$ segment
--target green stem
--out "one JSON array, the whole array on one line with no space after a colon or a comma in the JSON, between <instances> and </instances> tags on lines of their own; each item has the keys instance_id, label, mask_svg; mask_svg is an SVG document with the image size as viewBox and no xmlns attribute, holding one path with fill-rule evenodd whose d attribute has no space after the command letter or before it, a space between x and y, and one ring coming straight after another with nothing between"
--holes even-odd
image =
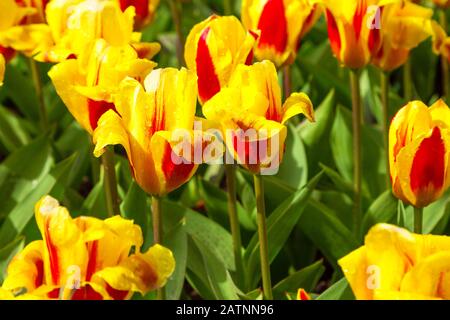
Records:
<instances>
[{"instance_id":1,"label":"green stem","mask_svg":"<svg viewBox=\"0 0 450 320\"><path fill-rule=\"evenodd\" d=\"M354 195L353 218L354 230L359 240L359 236L361 221L361 193L362 179L361 164L362 160L361 151L361 101L359 79L359 70L350 70L350 78L352 97L352 113L353 135L353 162L354 168L353 172L354 186Z\"/></svg>"},{"instance_id":2,"label":"green stem","mask_svg":"<svg viewBox=\"0 0 450 320\"><path fill-rule=\"evenodd\" d=\"M161 198L157 196L152 196L152 218L153 232L154 244L162 244L163 238L163 226L162 217L161 202ZM165 300L166 298L165 288L164 287L157 289L157 300Z\"/></svg>"},{"instance_id":3,"label":"green stem","mask_svg":"<svg viewBox=\"0 0 450 320\"><path fill-rule=\"evenodd\" d=\"M411 59L408 59L404 65L403 68L403 76L404 96L405 100L409 102L413 99L413 89L412 74L412 70Z\"/></svg>"},{"instance_id":4,"label":"green stem","mask_svg":"<svg viewBox=\"0 0 450 320\"><path fill-rule=\"evenodd\" d=\"M115 168L114 152L111 146L109 146L101 157L104 171L104 187L106 199L107 210L110 217L115 215L120 214L120 200L118 195Z\"/></svg>"},{"instance_id":5,"label":"green stem","mask_svg":"<svg viewBox=\"0 0 450 320\"><path fill-rule=\"evenodd\" d=\"M258 232L260 247L260 251L261 271L263 288L264 298L267 300L272 300L273 298L271 283L270 265L269 261L268 252L268 245L267 230L265 209L264 190L263 181L261 175L254 175L254 184L256 200L257 208L257 216Z\"/></svg>"},{"instance_id":6,"label":"green stem","mask_svg":"<svg viewBox=\"0 0 450 320\"><path fill-rule=\"evenodd\" d=\"M245 280L243 260L242 257L242 246L240 229L240 225L237 212L236 199L236 184L235 169L234 165L230 164L225 164L226 183L227 187L228 205L228 210L231 230L233 241L234 255L238 284L243 285Z\"/></svg>"},{"instance_id":7,"label":"green stem","mask_svg":"<svg viewBox=\"0 0 450 320\"><path fill-rule=\"evenodd\" d=\"M390 87L389 80L389 73L383 72L385 71L380 70L380 83L381 91L382 113L382 128L384 140L384 144L386 156L385 158L386 164L386 186L388 190L391 186L390 176L389 153L389 85Z\"/></svg>"},{"instance_id":8,"label":"green stem","mask_svg":"<svg viewBox=\"0 0 450 320\"><path fill-rule=\"evenodd\" d=\"M423 214L423 208L418 208L414 207L414 232L417 234L422 234Z\"/></svg>"},{"instance_id":9,"label":"green stem","mask_svg":"<svg viewBox=\"0 0 450 320\"><path fill-rule=\"evenodd\" d=\"M175 26L175 29L177 37L176 49L178 61L180 67L184 65L184 39L182 31L181 16L180 3L176 0L169 0L169 3L171 11L172 18Z\"/></svg>"},{"instance_id":10,"label":"green stem","mask_svg":"<svg viewBox=\"0 0 450 320\"><path fill-rule=\"evenodd\" d=\"M29 57L30 68L35 89L36 93L36 96L38 100L39 111L41 126L44 130L47 129L48 123L48 119L43 92L43 88L38 66L36 61L34 59L30 58Z\"/></svg>"},{"instance_id":11,"label":"green stem","mask_svg":"<svg viewBox=\"0 0 450 320\"><path fill-rule=\"evenodd\" d=\"M442 81L443 96L445 97L447 103L449 103L449 67L447 59L444 55L441 55ZM440 10L440 23L444 30L447 31L447 21L446 14L444 9Z\"/></svg>"}]
</instances>

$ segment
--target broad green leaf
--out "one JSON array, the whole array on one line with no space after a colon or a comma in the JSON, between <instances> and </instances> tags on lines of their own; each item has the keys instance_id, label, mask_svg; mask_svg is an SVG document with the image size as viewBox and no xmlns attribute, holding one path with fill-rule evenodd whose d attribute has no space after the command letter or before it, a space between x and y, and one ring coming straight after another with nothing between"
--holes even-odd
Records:
<instances>
[{"instance_id":1,"label":"broad green leaf","mask_svg":"<svg viewBox=\"0 0 450 320\"><path fill-rule=\"evenodd\" d=\"M290 275L284 279L274 286L273 291L275 299L281 299L285 297L286 292L296 292L298 289L303 288L308 292L312 291L317 283L324 272L325 268L322 263L322 261L317 261L311 265L304 268Z\"/></svg>"},{"instance_id":2,"label":"broad green leaf","mask_svg":"<svg viewBox=\"0 0 450 320\"><path fill-rule=\"evenodd\" d=\"M229 226L228 206L227 193L205 180L200 179L198 180L200 187L200 194L204 200L205 204L208 214L212 217L223 226ZM246 212L239 202L237 202L237 211L239 220L242 227L247 230L256 230L256 225L250 214L251 213Z\"/></svg>"},{"instance_id":3,"label":"broad green leaf","mask_svg":"<svg viewBox=\"0 0 450 320\"><path fill-rule=\"evenodd\" d=\"M314 199L310 199L309 204L300 218L299 225L301 229L311 240L324 255L333 266L337 269L337 260L358 247L358 242L353 234L337 217L338 213L333 212L333 210Z\"/></svg>"},{"instance_id":4,"label":"broad green leaf","mask_svg":"<svg viewBox=\"0 0 450 320\"><path fill-rule=\"evenodd\" d=\"M342 279L338 281L329 288L318 297L317 300L355 300L354 294L353 293L346 279L347 278L342 278Z\"/></svg>"},{"instance_id":5,"label":"broad green leaf","mask_svg":"<svg viewBox=\"0 0 450 320\"><path fill-rule=\"evenodd\" d=\"M147 201L149 197L137 184L136 182L132 182L131 186L121 204L121 212L123 217L125 218L134 220L134 223L139 225L145 237L147 231L149 227L149 217L151 212L149 203Z\"/></svg>"},{"instance_id":6,"label":"broad green leaf","mask_svg":"<svg viewBox=\"0 0 450 320\"><path fill-rule=\"evenodd\" d=\"M283 203L268 217L267 221L268 245L269 261L272 262L283 247L291 232L294 228L302 214L310 196L321 177L322 172L315 177L302 189L296 192ZM250 242L245 253L245 259L247 263L247 273L250 277L252 285L256 284L259 279L260 274L259 263L260 258L258 234L256 233Z\"/></svg>"},{"instance_id":7,"label":"broad green leaf","mask_svg":"<svg viewBox=\"0 0 450 320\"><path fill-rule=\"evenodd\" d=\"M164 245L171 250L174 256L176 263L174 272L169 279L165 287L168 300L178 300L180 296L183 289L185 279L187 258L188 250L187 246L188 244L187 237L186 233L182 224L178 224L167 233L164 236L166 240L164 240Z\"/></svg>"},{"instance_id":8,"label":"broad green leaf","mask_svg":"<svg viewBox=\"0 0 450 320\"><path fill-rule=\"evenodd\" d=\"M34 214L34 206L42 197L48 194L52 194L54 187L58 185L58 182L65 179L72 168L75 157L71 156L56 165L46 176L42 178L33 190L19 203L13 209L6 218L0 229L0 247L13 240L17 235L21 233Z\"/></svg>"},{"instance_id":9,"label":"broad green leaf","mask_svg":"<svg viewBox=\"0 0 450 320\"><path fill-rule=\"evenodd\" d=\"M31 139L29 134L26 129L24 125L24 120L20 118L12 112L0 105L0 143L6 148L8 152L12 152L29 143Z\"/></svg>"},{"instance_id":10,"label":"broad green leaf","mask_svg":"<svg viewBox=\"0 0 450 320\"><path fill-rule=\"evenodd\" d=\"M378 223L390 223L394 222L395 218L397 217L398 201L392 194L392 190L387 190L376 199L369 208L367 212L364 216L362 224L362 235L364 235L368 232L371 227Z\"/></svg>"},{"instance_id":11,"label":"broad green leaf","mask_svg":"<svg viewBox=\"0 0 450 320\"><path fill-rule=\"evenodd\" d=\"M299 189L306 184L308 177L308 164L304 146L301 137L292 124L288 124L288 132L286 142L285 153L277 174L277 178L282 180L286 184L295 189Z\"/></svg>"}]
</instances>

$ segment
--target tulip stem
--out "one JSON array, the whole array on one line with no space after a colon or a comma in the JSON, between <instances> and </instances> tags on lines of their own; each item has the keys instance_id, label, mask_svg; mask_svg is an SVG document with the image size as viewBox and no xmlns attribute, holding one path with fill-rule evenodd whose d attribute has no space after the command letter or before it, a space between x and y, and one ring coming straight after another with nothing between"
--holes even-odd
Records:
<instances>
[{"instance_id":1,"label":"tulip stem","mask_svg":"<svg viewBox=\"0 0 450 320\"><path fill-rule=\"evenodd\" d=\"M353 217L353 224L355 233L359 239L360 226L361 222L361 188L362 184L361 165L362 156L361 155L361 103L359 77L359 70L350 70L350 78L352 97L352 105L353 143L353 164L354 194Z\"/></svg>"},{"instance_id":2,"label":"tulip stem","mask_svg":"<svg viewBox=\"0 0 450 320\"><path fill-rule=\"evenodd\" d=\"M169 0L169 3L172 17L175 27L176 34L177 36L176 47L176 51L179 64L180 67L184 65L184 39L182 31L181 20L181 13L178 0Z\"/></svg>"},{"instance_id":3,"label":"tulip stem","mask_svg":"<svg viewBox=\"0 0 450 320\"><path fill-rule=\"evenodd\" d=\"M35 89L37 100L38 98L39 113L41 125L42 129L46 130L48 125L48 120L45 102L43 92L43 88L42 81L40 76L39 69L37 62L33 59L29 57L30 69Z\"/></svg>"},{"instance_id":4,"label":"tulip stem","mask_svg":"<svg viewBox=\"0 0 450 320\"><path fill-rule=\"evenodd\" d=\"M240 225L237 212L236 199L236 183L235 168L233 164L225 164L226 184L227 188L228 204L228 208L230 224L231 231L233 240L234 256L238 284L243 285L245 280L244 273L244 269L242 255L242 246L240 230Z\"/></svg>"},{"instance_id":5,"label":"tulip stem","mask_svg":"<svg viewBox=\"0 0 450 320\"><path fill-rule=\"evenodd\" d=\"M390 74L380 70L380 83L381 91L382 113L382 128L384 140L384 144L386 156L385 158L386 164L386 186L388 190L391 186L390 176L389 153L389 86L390 86L389 82L389 78Z\"/></svg>"},{"instance_id":6,"label":"tulip stem","mask_svg":"<svg viewBox=\"0 0 450 320\"><path fill-rule=\"evenodd\" d=\"M263 180L260 175L254 175L254 184L256 200L257 210L257 220L260 249L261 272L262 278L263 292L265 300L272 300L273 298L271 283L270 265L269 261L268 252L268 245L267 230L265 208L264 191Z\"/></svg>"},{"instance_id":7,"label":"tulip stem","mask_svg":"<svg viewBox=\"0 0 450 320\"><path fill-rule=\"evenodd\" d=\"M449 103L449 67L447 59L444 55L441 55L441 60L442 76L441 74L442 80L442 88L443 92L442 93L445 98L447 103ZM445 10L441 9L443 10L440 10L440 23L443 29L447 32L447 20Z\"/></svg>"},{"instance_id":8,"label":"tulip stem","mask_svg":"<svg viewBox=\"0 0 450 320\"><path fill-rule=\"evenodd\" d=\"M118 195L115 168L114 152L112 146L107 146L105 153L101 156L104 172L104 186L108 216L111 217L115 215L120 214L120 200Z\"/></svg>"},{"instance_id":9,"label":"tulip stem","mask_svg":"<svg viewBox=\"0 0 450 320\"><path fill-rule=\"evenodd\" d=\"M163 236L163 228L161 208L161 198L157 196L152 196L152 218L153 232L154 244L162 244ZM166 295L164 287L157 289L157 300L166 300Z\"/></svg>"},{"instance_id":10,"label":"tulip stem","mask_svg":"<svg viewBox=\"0 0 450 320\"><path fill-rule=\"evenodd\" d=\"M423 214L423 208L420 208L414 207L414 233L418 234L422 234Z\"/></svg>"},{"instance_id":11,"label":"tulip stem","mask_svg":"<svg viewBox=\"0 0 450 320\"><path fill-rule=\"evenodd\" d=\"M403 67L403 79L404 93L404 97L407 102L411 101L413 98L413 88L412 75L412 71L411 58L409 58L406 62Z\"/></svg>"}]
</instances>

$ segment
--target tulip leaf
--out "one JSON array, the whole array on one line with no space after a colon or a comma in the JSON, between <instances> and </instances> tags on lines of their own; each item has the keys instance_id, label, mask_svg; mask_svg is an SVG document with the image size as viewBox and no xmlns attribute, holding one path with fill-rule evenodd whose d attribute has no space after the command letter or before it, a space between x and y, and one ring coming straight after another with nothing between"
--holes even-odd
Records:
<instances>
[{"instance_id":1,"label":"tulip leaf","mask_svg":"<svg viewBox=\"0 0 450 320\"><path fill-rule=\"evenodd\" d=\"M54 191L60 192L61 184L65 184L67 179L68 174L72 168L75 158L75 154L57 164L53 168L49 173L39 180L35 187L26 195L20 203L18 203L8 215L0 228L0 248L7 243L12 241L16 236L22 232L32 217L33 217L35 204L39 201L39 199L48 194L54 195Z\"/></svg>"},{"instance_id":2,"label":"tulip leaf","mask_svg":"<svg viewBox=\"0 0 450 320\"><path fill-rule=\"evenodd\" d=\"M440 229L445 229L446 222L448 218L450 207L450 198L449 200L450 191L447 191L441 198L424 209L423 220L423 233L429 233L433 232L436 227L438 227L437 231ZM440 224L444 224L439 228L438 225Z\"/></svg>"},{"instance_id":3,"label":"tulip leaf","mask_svg":"<svg viewBox=\"0 0 450 320\"><path fill-rule=\"evenodd\" d=\"M204 246L221 261L228 270L235 271L233 249L231 234L220 225L197 212L172 201L164 200L162 207L164 225L175 225L181 220L184 224L186 233L191 237Z\"/></svg>"},{"instance_id":4,"label":"tulip leaf","mask_svg":"<svg viewBox=\"0 0 450 320\"><path fill-rule=\"evenodd\" d=\"M269 260L271 263L280 251L300 218L311 194L322 176L322 173L320 173L315 177L303 188L292 195L275 210L267 219L268 246ZM259 253L259 249L258 232L253 237L248 246L245 253L245 259L247 262L247 272L251 279L250 283L253 287L258 282L260 274L259 263L260 256Z\"/></svg>"},{"instance_id":5,"label":"tulip leaf","mask_svg":"<svg viewBox=\"0 0 450 320\"><path fill-rule=\"evenodd\" d=\"M228 204L227 195L224 191L205 180L199 179L200 190L200 194L204 200L207 211L209 215L214 218L215 222L220 222L221 225L228 228L229 227L228 208ZM256 230L256 223L252 220L251 215L247 212L245 210L239 202L237 202L237 211L239 220L242 227L247 230Z\"/></svg>"},{"instance_id":6,"label":"tulip leaf","mask_svg":"<svg viewBox=\"0 0 450 320\"><path fill-rule=\"evenodd\" d=\"M315 111L316 122L312 124L306 122L298 128L300 134L305 147L307 159L308 159L308 167L309 175L314 174L320 171L319 163L325 164L328 166L332 166L332 155L331 155L329 138L331 133L331 130L335 116L336 102L334 89L332 89Z\"/></svg>"},{"instance_id":7,"label":"tulip leaf","mask_svg":"<svg viewBox=\"0 0 450 320\"><path fill-rule=\"evenodd\" d=\"M355 298L346 278L342 278L342 279L336 282L318 297L317 300L355 300Z\"/></svg>"},{"instance_id":8,"label":"tulip leaf","mask_svg":"<svg viewBox=\"0 0 450 320\"><path fill-rule=\"evenodd\" d=\"M273 291L275 299L282 299L287 292L292 292L296 291L300 288L304 289L308 292L312 291L322 275L324 274L325 268L322 263L322 261L317 261L311 265L304 268L290 275L284 279L274 286Z\"/></svg>"},{"instance_id":9,"label":"tulip leaf","mask_svg":"<svg viewBox=\"0 0 450 320\"><path fill-rule=\"evenodd\" d=\"M183 289L185 276L186 272L186 267L188 250L187 245L188 247L187 235L182 224L180 223L177 225L164 235L165 238L164 245L172 251L174 258L176 262L175 266L175 270L169 279L165 287L167 298L169 300L177 300L179 299Z\"/></svg>"},{"instance_id":10,"label":"tulip leaf","mask_svg":"<svg viewBox=\"0 0 450 320\"><path fill-rule=\"evenodd\" d=\"M146 232L149 228L149 223L148 218L150 214L150 206L148 202L148 196L139 186L136 182L132 182L132 183L126 195L121 204L121 212L123 217L128 219L132 219L134 223L140 226L144 236L144 239L148 240L146 236Z\"/></svg>"},{"instance_id":11,"label":"tulip leaf","mask_svg":"<svg viewBox=\"0 0 450 320\"><path fill-rule=\"evenodd\" d=\"M392 194L392 190L387 190L376 199L369 208L367 212L364 217L362 224L362 234L365 235L369 230L372 226L378 223L390 223L394 222L397 216L398 205L398 201Z\"/></svg>"},{"instance_id":12,"label":"tulip leaf","mask_svg":"<svg viewBox=\"0 0 450 320\"><path fill-rule=\"evenodd\" d=\"M24 125L24 120L20 118L12 112L6 108L0 105L0 144L3 145L8 152L13 152L23 146L29 143L31 139L29 134Z\"/></svg>"},{"instance_id":13,"label":"tulip leaf","mask_svg":"<svg viewBox=\"0 0 450 320\"><path fill-rule=\"evenodd\" d=\"M49 140L46 136L42 136L25 146L10 154L8 158L1 163L0 168L0 192L3 198L0 208L0 217L5 217L11 210L25 199L29 193L33 191L42 179L48 174L54 161Z\"/></svg>"},{"instance_id":14,"label":"tulip leaf","mask_svg":"<svg viewBox=\"0 0 450 320\"><path fill-rule=\"evenodd\" d=\"M335 268L338 269L336 261L358 247L358 242L353 234L339 219L332 209L314 199L309 199L309 204L300 218L299 223L300 228L322 253Z\"/></svg>"},{"instance_id":15,"label":"tulip leaf","mask_svg":"<svg viewBox=\"0 0 450 320\"><path fill-rule=\"evenodd\" d=\"M103 183L103 178L101 178L98 183L94 186L88 195L83 203L81 210L78 214L85 215L89 215L97 218L104 219L108 217L106 206L106 202Z\"/></svg>"},{"instance_id":16,"label":"tulip leaf","mask_svg":"<svg viewBox=\"0 0 450 320\"><path fill-rule=\"evenodd\" d=\"M285 183L296 190L305 185L308 179L308 162L306 157L305 150L301 137L292 124L289 124L288 126L285 150L285 153L277 174L277 178L282 180Z\"/></svg>"}]
</instances>

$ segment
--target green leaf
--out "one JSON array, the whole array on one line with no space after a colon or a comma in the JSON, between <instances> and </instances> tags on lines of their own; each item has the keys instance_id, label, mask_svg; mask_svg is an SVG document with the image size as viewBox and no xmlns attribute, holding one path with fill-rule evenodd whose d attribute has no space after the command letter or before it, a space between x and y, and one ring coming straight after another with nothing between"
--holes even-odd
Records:
<instances>
[{"instance_id":1,"label":"green leaf","mask_svg":"<svg viewBox=\"0 0 450 320\"><path fill-rule=\"evenodd\" d=\"M309 199L309 205L304 212L299 221L300 228L317 247L334 267L338 269L336 261L353 250L357 248L359 244L352 232L341 222L337 216L338 214L328 207L314 199Z\"/></svg>"},{"instance_id":2,"label":"green leaf","mask_svg":"<svg viewBox=\"0 0 450 320\"><path fill-rule=\"evenodd\" d=\"M378 223L390 223L394 222L395 218L397 217L398 201L392 194L392 190L387 190L376 199L369 208L367 212L364 216L362 224L362 234L365 235L372 226Z\"/></svg>"},{"instance_id":3,"label":"green leaf","mask_svg":"<svg viewBox=\"0 0 450 320\"><path fill-rule=\"evenodd\" d=\"M302 189L296 192L283 203L268 217L267 221L268 245L269 261L272 262L283 247L291 232L294 228L303 212L306 205L311 194L322 175L322 172L315 177ZM251 279L251 284L254 285L258 282L260 274L259 263L260 258L259 251L259 241L258 235L256 232L246 250L244 258L247 262L247 272Z\"/></svg>"},{"instance_id":4,"label":"green leaf","mask_svg":"<svg viewBox=\"0 0 450 320\"><path fill-rule=\"evenodd\" d=\"M195 211L168 200L163 200L162 208L164 225L168 226L177 224L182 219L187 234L205 247L221 261L227 269L233 271L235 270L232 240L231 234L217 223L211 220Z\"/></svg>"},{"instance_id":5,"label":"green leaf","mask_svg":"<svg viewBox=\"0 0 450 320\"><path fill-rule=\"evenodd\" d=\"M188 249L187 247L188 243L187 239L187 235L182 224L177 224L174 228L164 235L165 238L164 245L171 250L174 256L176 263L175 270L169 279L165 287L168 300L179 300L182 292L185 280L186 269Z\"/></svg>"},{"instance_id":6,"label":"green leaf","mask_svg":"<svg viewBox=\"0 0 450 320\"><path fill-rule=\"evenodd\" d=\"M304 268L290 275L284 279L274 286L273 291L275 299L281 299L285 297L286 292L296 292L299 288L303 288L308 292L312 291L317 283L324 272L325 268L322 263L322 261L317 261L311 265Z\"/></svg>"},{"instance_id":7,"label":"green leaf","mask_svg":"<svg viewBox=\"0 0 450 320\"><path fill-rule=\"evenodd\" d=\"M279 168L279 172L277 174L277 178L281 179L285 183L295 189L299 189L306 184L308 177L308 162L306 156L305 149L301 137L292 124L288 124L288 129L285 152L282 163Z\"/></svg>"},{"instance_id":8,"label":"green leaf","mask_svg":"<svg viewBox=\"0 0 450 320\"><path fill-rule=\"evenodd\" d=\"M0 143L4 145L8 152L12 152L29 143L31 139L24 125L24 120L20 118L12 112L0 105Z\"/></svg>"},{"instance_id":9,"label":"green leaf","mask_svg":"<svg viewBox=\"0 0 450 320\"><path fill-rule=\"evenodd\" d=\"M331 166L332 164L332 158L329 139L335 116L336 101L335 96L335 91L333 88L315 111L316 122L312 124L305 123L305 125L300 126L298 130L305 146L308 163L308 170L310 175L320 171L319 162Z\"/></svg>"},{"instance_id":10,"label":"green leaf","mask_svg":"<svg viewBox=\"0 0 450 320\"><path fill-rule=\"evenodd\" d=\"M354 294L353 293L346 279L347 278L342 278L342 279L338 281L330 287L317 298L317 300L355 300Z\"/></svg>"},{"instance_id":11,"label":"green leaf","mask_svg":"<svg viewBox=\"0 0 450 320\"><path fill-rule=\"evenodd\" d=\"M221 189L217 187L211 183L202 179L198 179L200 188L200 196L204 199L206 208L209 216L222 225L228 227L229 225L228 209L228 205L227 194ZM239 202L237 202L237 212L240 223L243 228L247 230L256 230L256 225L255 221L251 217L250 213L246 212Z\"/></svg>"},{"instance_id":12,"label":"green leaf","mask_svg":"<svg viewBox=\"0 0 450 320\"><path fill-rule=\"evenodd\" d=\"M133 182L126 195L121 205L121 213L125 218L134 220L134 223L138 224L143 232L145 237L146 230L149 228L149 218L151 210L148 201L149 196L138 186L136 182Z\"/></svg>"},{"instance_id":13,"label":"green leaf","mask_svg":"<svg viewBox=\"0 0 450 320\"><path fill-rule=\"evenodd\" d=\"M42 179L39 182L36 186L21 202L17 204L4 221L0 229L0 247L5 244L11 241L19 234L23 231L27 224L33 216L35 204L44 196L52 193L60 181L64 180L72 168L75 157L73 155L59 163Z\"/></svg>"}]
</instances>

